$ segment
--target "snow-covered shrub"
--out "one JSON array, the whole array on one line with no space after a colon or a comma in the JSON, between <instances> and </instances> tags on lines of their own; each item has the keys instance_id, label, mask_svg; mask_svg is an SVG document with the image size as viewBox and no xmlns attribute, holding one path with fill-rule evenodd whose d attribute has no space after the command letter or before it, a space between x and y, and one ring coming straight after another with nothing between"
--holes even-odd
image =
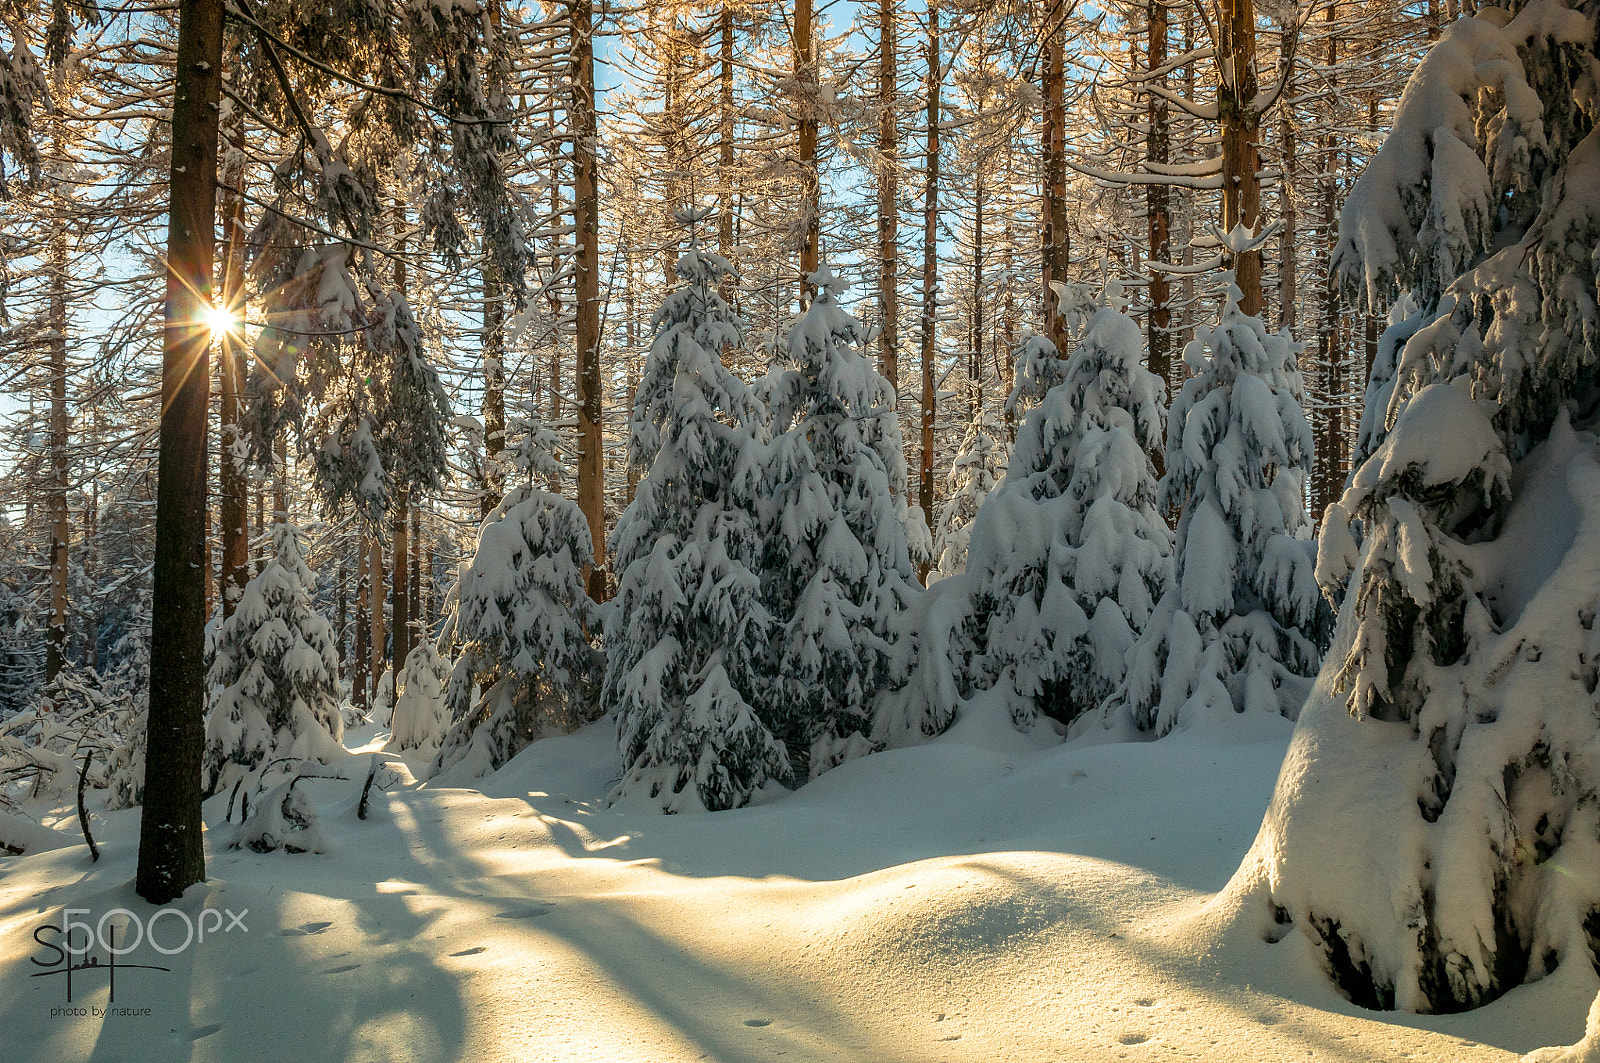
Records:
<instances>
[{"instance_id":1,"label":"snow-covered shrub","mask_svg":"<svg viewBox=\"0 0 1600 1063\"><path fill-rule=\"evenodd\" d=\"M1028 414L1019 429L1009 469L973 526L969 564L973 652L966 667L969 687L1006 686L1018 726L1030 727L1039 711L1067 724L1101 705L1125 679L1124 658L1172 579L1172 534L1157 507L1157 479L1149 454L1160 443L1165 418L1163 382L1145 369L1143 343L1137 324L1114 309L1096 311L1055 385Z\"/></svg>"},{"instance_id":2,"label":"snow-covered shrub","mask_svg":"<svg viewBox=\"0 0 1600 1063\"><path fill-rule=\"evenodd\" d=\"M797 776L813 778L842 760L867 750L873 701L892 681L893 648L914 581L905 529L907 477L892 388L859 351L866 338L864 326L837 303L844 284L825 267L810 277L817 295L788 336L782 368L770 376L770 404L774 437L767 458L745 465L744 486L763 513L764 560L761 573L763 597L777 625L762 708L785 741Z\"/></svg>"},{"instance_id":3,"label":"snow-covered shrub","mask_svg":"<svg viewBox=\"0 0 1600 1063\"><path fill-rule=\"evenodd\" d=\"M391 735L387 748L397 752L413 751L421 759L430 760L439 747L449 720L445 707L445 689L451 673L450 663L430 640L425 639L407 655L401 692L397 699L391 723Z\"/></svg>"},{"instance_id":4,"label":"snow-covered shrub","mask_svg":"<svg viewBox=\"0 0 1600 1063\"><path fill-rule=\"evenodd\" d=\"M966 571L971 526L988 495L1004 477L1009 454L1004 432L991 411L984 407L967 427L951 465L947 481L946 500L940 514L933 545L934 570L940 579Z\"/></svg>"},{"instance_id":5,"label":"snow-covered shrub","mask_svg":"<svg viewBox=\"0 0 1600 1063\"><path fill-rule=\"evenodd\" d=\"M50 682L41 687L29 708L0 723L0 791L9 791L13 799L24 785L27 799L42 798L57 801L69 798L75 791L80 764L85 755L101 756L101 771L94 773L98 780L103 778L104 753L118 740L111 732L117 710L97 671L69 661Z\"/></svg>"},{"instance_id":6,"label":"snow-covered shrub","mask_svg":"<svg viewBox=\"0 0 1600 1063\"><path fill-rule=\"evenodd\" d=\"M1329 617L1315 582L1303 488L1313 455L1311 435L1301 404L1302 386L1295 359L1299 347L1286 332L1270 333L1260 319L1242 314L1233 287L1216 329L1201 328L1183 356L1196 374L1186 381L1170 411L1161 504L1181 513L1176 530L1174 577L1129 654L1127 680L1107 709L1109 722L1162 736L1186 718L1209 712L1267 712L1295 717L1319 665Z\"/></svg>"},{"instance_id":7,"label":"snow-covered shrub","mask_svg":"<svg viewBox=\"0 0 1600 1063\"><path fill-rule=\"evenodd\" d=\"M341 752L342 724L337 656L330 623L313 609L315 577L303 558L298 527L281 522L272 528L274 557L244 588L235 612L214 629L207 680L211 693L202 768L205 791L214 794L282 759L330 761Z\"/></svg>"},{"instance_id":8,"label":"snow-covered shrub","mask_svg":"<svg viewBox=\"0 0 1600 1063\"><path fill-rule=\"evenodd\" d=\"M104 731L106 739L102 752L107 809L120 809L142 804L148 732L148 699L150 668L150 623L146 621L134 625L111 647L110 664L103 678L103 685L112 709L112 717Z\"/></svg>"},{"instance_id":9,"label":"snow-covered shrub","mask_svg":"<svg viewBox=\"0 0 1600 1063\"><path fill-rule=\"evenodd\" d=\"M472 558L461 568L443 638L456 644L458 653L443 701L448 725L430 769L432 776L448 770L474 779L497 769L542 734L566 732L596 717L596 661L587 630L594 620L594 607L584 590L583 569L593 562L592 541L585 517L574 502L535 484L559 482L564 470L556 455L558 440L526 403L507 429L509 446L502 453L519 480L483 522ZM396 707L396 736L410 692L408 686Z\"/></svg>"},{"instance_id":10,"label":"snow-covered shrub","mask_svg":"<svg viewBox=\"0 0 1600 1063\"><path fill-rule=\"evenodd\" d=\"M767 780L787 778L790 770L784 747L751 708L774 628L761 599L759 518L753 503L736 488L736 473L759 445L764 413L743 383L720 363L719 349L738 341L739 321L718 290L731 268L722 257L691 248L676 264L682 284L667 295L654 320L655 337L642 374L630 435L630 461L647 471L613 536L619 582L613 624L608 626L603 705L617 717L624 774L615 796L643 799L669 812L739 807Z\"/></svg>"},{"instance_id":11,"label":"snow-covered shrub","mask_svg":"<svg viewBox=\"0 0 1600 1063\"><path fill-rule=\"evenodd\" d=\"M1510 11L1488 8L1449 27L1410 80L1387 141L1352 190L1334 262L1346 284L1374 303L1408 289L1414 304L1383 389L1369 390L1370 451L1324 520L1318 576L1332 591L1347 586L1333 646L1303 716L1255 849L1245 868L1261 902L1315 943L1344 994L1367 1006L1438 1012L1478 1006L1565 963L1592 964L1600 917L1600 628L1600 436L1600 254L1600 130L1595 129L1596 4L1533 0Z\"/></svg>"},{"instance_id":12,"label":"snow-covered shrub","mask_svg":"<svg viewBox=\"0 0 1600 1063\"><path fill-rule=\"evenodd\" d=\"M317 765L291 767L286 778L257 794L248 814L234 832L228 844L231 849L248 848L260 853L281 850L290 853L326 853L329 849L329 843L320 825L317 809L309 794L297 785L305 779L326 778L345 778Z\"/></svg>"}]
</instances>

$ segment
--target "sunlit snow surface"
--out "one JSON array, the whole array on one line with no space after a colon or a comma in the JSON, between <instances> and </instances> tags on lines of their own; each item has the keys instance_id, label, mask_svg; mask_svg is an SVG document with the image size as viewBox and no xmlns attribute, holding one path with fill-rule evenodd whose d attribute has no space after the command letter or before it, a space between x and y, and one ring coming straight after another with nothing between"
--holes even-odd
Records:
<instances>
[{"instance_id":1,"label":"sunlit snow surface","mask_svg":"<svg viewBox=\"0 0 1600 1063\"><path fill-rule=\"evenodd\" d=\"M63 998L62 978L36 978L34 929L71 908L149 910L131 891L138 811L96 818L105 856L92 866L81 845L0 861L0 1058L9 1063L84 1060L550 1061L859 1061L863 1063L1148 1060L1509 1060L1536 1047L1578 1042L1596 985L1592 972L1565 969L1468 1016L1424 1017L1360 1012L1331 990L1298 932L1270 946L1253 920L1235 916L1225 885L1257 832L1291 729L1280 719L1204 725L1158 743L1058 747L1015 734L1004 713L979 706L938 742L849 762L796 793L768 792L743 811L670 817L601 805L618 772L612 722L534 744L476 791L402 787L375 796L366 822L354 811L368 757L350 759L347 780L310 782L333 851L321 856L226 851L222 798L207 803L210 883L190 891L183 906L247 908L248 935L236 930L163 962L171 972L120 972L116 1007L151 1008L149 1017L50 1017ZM105 977L80 978L74 1004L106 1006ZM376 748L383 734L351 733L346 744ZM145 949L119 962L153 962Z\"/></svg>"}]
</instances>

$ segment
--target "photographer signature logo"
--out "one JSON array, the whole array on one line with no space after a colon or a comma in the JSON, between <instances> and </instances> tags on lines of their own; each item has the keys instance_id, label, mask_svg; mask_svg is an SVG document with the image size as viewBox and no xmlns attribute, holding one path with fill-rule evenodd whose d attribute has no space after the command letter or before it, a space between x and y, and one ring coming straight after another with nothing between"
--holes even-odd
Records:
<instances>
[{"instance_id":1,"label":"photographer signature logo","mask_svg":"<svg viewBox=\"0 0 1600 1063\"><path fill-rule=\"evenodd\" d=\"M146 943L160 956L174 956L205 940L207 933L249 932L243 921L248 909L235 913L229 909L202 908L197 921L181 910L163 907L144 920L132 910L117 908L107 911L93 924L74 917L92 915L92 910L66 908L61 925L49 923L36 927L32 938L55 957L49 958L30 957L30 963L45 969L30 975L35 978L64 977L66 1002L71 1005L76 981L103 974L107 977L111 1003L115 1002L117 971L151 971L170 972L170 968L154 963L124 962L120 960ZM83 1009L55 1009L63 1014L89 1014ZM158 924L164 940L157 939ZM95 953L96 945L104 956Z\"/></svg>"}]
</instances>

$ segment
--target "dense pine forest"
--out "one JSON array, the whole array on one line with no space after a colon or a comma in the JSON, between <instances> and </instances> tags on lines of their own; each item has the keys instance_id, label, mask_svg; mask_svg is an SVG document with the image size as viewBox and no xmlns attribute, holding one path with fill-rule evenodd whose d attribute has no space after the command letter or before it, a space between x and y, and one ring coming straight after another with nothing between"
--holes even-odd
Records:
<instances>
[{"instance_id":1,"label":"dense pine forest","mask_svg":"<svg viewBox=\"0 0 1600 1063\"><path fill-rule=\"evenodd\" d=\"M188 903L219 863L338 860L344 833L432 792L557 794L528 771L594 770L562 798L630 834L647 812L750 825L806 794L869 808L926 764L981 764L995 749L1071 781L1126 756L1176 757L1235 741L1246 827L1212 892L1221 922L1296 954L1341 1008L1468 1013L1552 979L1536 1011L1570 1024L1600 987L1600 442L1600 5L1595 1L1059 0L665 3L295 0L0 1L0 774L0 843L18 867L102 844L142 904ZM1598 1009L1585 1042L1554 1059L1600 1059ZM1049 831L1017 849L1067 847Z\"/></svg>"}]
</instances>

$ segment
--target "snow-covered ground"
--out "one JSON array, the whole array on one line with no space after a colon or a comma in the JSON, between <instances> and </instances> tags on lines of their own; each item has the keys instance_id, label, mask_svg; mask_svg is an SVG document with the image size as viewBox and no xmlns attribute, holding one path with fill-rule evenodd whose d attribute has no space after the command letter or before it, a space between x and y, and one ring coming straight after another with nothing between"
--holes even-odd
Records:
<instances>
[{"instance_id":1,"label":"snow-covered ground","mask_svg":"<svg viewBox=\"0 0 1600 1063\"><path fill-rule=\"evenodd\" d=\"M1016 733L1002 713L972 712L938 742L849 762L796 793L762 793L753 808L679 817L601 806L618 772L612 721L534 744L476 791L401 785L375 796L365 822L355 812L367 758L350 759L351 780L310 782L332 849L325 856L226 850L225 797L207 803L209 882L186 895L182 906L246 909L245 925L165 960L144 948L118 962L169 965L171 971L119 971L115 1006L149 1014L51 1017L65 1003L62 977L32 977L52 955L33 935L67 908L151 910L132 893L138 810L95 817L105 854L93 865L81 844L0 861L0 1058L9 1063L81 1060L558 1061L859 1061L863 1063L1146 1060L1500 1060L1580 1039L1597 984L1592 972L1564 970L1472 1014L1430 1017L1362 1012L1334 993L1298 933L1275 945L1236 911L1226 885L1255 836L1291 732L1285 720L1207 723L1155 744L1044 745ZM107 1006L104 971L77 975L73 1006ZM384 735L368 730L346 736L351 748L377 748Z\"/></svg>"}]
</instances>

